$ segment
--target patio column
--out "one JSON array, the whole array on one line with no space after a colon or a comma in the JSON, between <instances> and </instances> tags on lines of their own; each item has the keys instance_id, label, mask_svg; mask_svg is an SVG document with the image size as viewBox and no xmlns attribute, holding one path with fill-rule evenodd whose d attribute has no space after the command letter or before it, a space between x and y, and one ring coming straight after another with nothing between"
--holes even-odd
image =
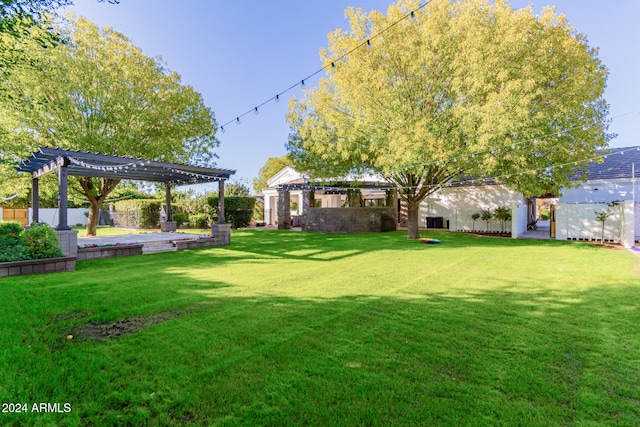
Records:
<instances>
[{"instance_id":1,"label":"patio column","mask_svg":"<svg viewBox=\"0 0 640 427\"><path fill-rule=\"evenodd\" d=\"M280 188L278 190L278 229L291 229L291 219L290 196L290 191Z\"/></svg>"},{"instance_id":2,"label":"patio column","mask_svg":"<svg viewBox=\"0 0 640 427\"><path fill-rule=\"evenodd\" d=\"M396 222L397 223L399 223L399 218L398 211L399 213L398 204L398 199L397 190L395 189L388 189L386 192L386 201L387 207L391 207L394 208L394 214Z\"/></svg>"},{"instance_id":3,"label":"patio column","mask_svg":"<svg viewBox=\"0 0 640 427\"><path fill-rule=\"evenodd\" d=\"M302 195L301 212L302 214L306 214L310 206L313 206L313 192L307 189L302 191Z\"/></svg>"},{"instance_id":4,"label":"patio column","mask_svg":"<svg viewBox=\"0 0 640 427\"><path fill-rule=\"evenodd\" d=\"M222 179L218 181L219 190L218 188L218 207L219 213L218 224L224 224L225 222L225 218L224 195L224 179L223 181Z\"/></svg>"},{"instance_id":5,"label":"patio column","mask_svg":"<svg viewBox=\"0 0 640 427\"><path fill-rule=\"evenodd\" d=\"M59 197L59 223L56 229L59 230L72 230L68 225L67 217L68 213L67 211L68 207L68 170L69 160L60 156L57 161L58 163L58 175Z\"/></svg>"},{"instance_id":6,"label":"patio column","mask_svg":"<svg viewBox=\"0 0 640 427\"><path fill-rule=\"evenodd\" d=\"M171 185L170 183L166 183L165 191L166 209L167 209L166 216L166 222L170 222L173 221L172 215L171 202Z\"/></svg>"},{"instance_id":7,"label":"patio column","mask_svg":"<svg viewBox=\"0 0 640 427\"><path fill-rule=\"evenodd\" d=\"M211 225L212 231L212 235L216 241L215 245L229 245L230 243L231 224L225 223L224 191L224 180L220 179L218 182L218 209L219 213L218 218L218 222Z\"/></svg>"},{"instance_id":8,"label":"patio column","mask_svg":"<svg viewBox=\"0 0 640 427\"><path fill-rule=\"evenodd\" d=\"M39 179L35 176L32 180L32 223L39 223Z\"/></svg>"},{"instance_id":9,"label":"patio column","mask_svg":"<svg viewBox=\"0 0 640 427\"><path fill-rule=\"evenodd\" d=\"M177 229L177 223L173 221L172 209L171 204L171 183L167 182L165 185L165 195L166 213L166 217L164 222L160 222L160 228L162 232L175 232Z\"/></svg>"}]
</instances>

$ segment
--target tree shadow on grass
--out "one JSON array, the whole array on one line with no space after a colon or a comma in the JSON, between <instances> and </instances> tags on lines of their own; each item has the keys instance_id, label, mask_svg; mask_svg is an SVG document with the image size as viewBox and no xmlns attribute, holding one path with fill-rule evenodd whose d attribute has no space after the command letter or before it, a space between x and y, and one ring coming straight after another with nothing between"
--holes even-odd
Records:
<instances>
[{"instance_id":1,"label":"tree shadow on grass","mask_svg":"<svg viewBox=\"0 0 640 427\"><path fill-rule=\"evenodd\" d=\"M43 402L64 394L65 400L72 401L79 424L103 425L107 416L121 424L180 424L181 419L197 425L217 424L222 420L245 425L435 425L571 425L584 423L638 425L640 420L640 372L635 355L640 354L640 286L626 274L605 280L587 271L570 283L548 283L539 275L515 279L504 274L473 276L470 283L455 283L453 273L441 280L452 285L433 288L430 277L421 277L409 288L398 278L390 290L358 286L336 298L326 289L313 290L296 297L244 283L246 296L238 296L232 278L197 275L201 266L236 263L239 269L221 269L221 274L243 274L243 265L272 260L313 260L320 254L331 258L337 250L384 251L458 251L467 248L551 247L566 245L593 250L605 249L561 242L521 242L429 232L429 236L443 239L442 246L423 245L396 233L364 236L296 235L269 232L262 237L245 233L228 247L88 262L75 273L2 282L17 294L0 312L11 321L3 337L5 390L22 390L20 397ZM120 327L141 314L157 321L102 342L66 340L67 328L89 323L110 322ZM165 320L161 313L184 309L190 314ZM59 415L43 415L37 423L60 423ZM344 288L345 282L328 282L327 287ZM48 324L37 323L50 311ZM314 253L296 253L303 246ZM372 267L361 265L363 275Z\"/></svg>"},{"instance_id":2,"label":"tree shadow on grass","mask_svg":"<svg viewBox=\"0 0 640 427\"><path fill-rule=\"evenodd\" d=\"M96 382L112 387L105 397L88 396L99 401L77 408L87 422L98 423L116 398L112 390L122 394L140 382L153 389L169 387L177 394L158 401L131 394L127 406L116 411L123 424L137 415L136 408L145 408L152 424L170 412L176 417L188 413L196 424L206 425L228 416L240 424L267 425L335 425L341 422L351 425L498 425L502 424L569 425L585 422L635 424L640 420L640 392L636 386L640 374L633 355L640 351L640 332L634 327L640 320L638 286L607 284L579 291L542 289L514 292L507 282L502 290L455 292L429 292L404 298L355 295L338 298L299 299L275 296L227 297L197 293L201 299L213 298L223 303L173 321L170 327L161 323L152 325L153 334L143 330L121 338L117 348L135 348L137 356L108 370L95 372ZM158 343L171 343L171 351L162 355ZM70 394L76 393L71 372ZM148 365L155 366L152 372L143 368ZM128 381L113 380L124 375ZM183 291L195 291L189 284ZM189 400L177 397L189 394Z\"/></svg>"},{"instance_id":3,"label":"tree shadow on grass","mask_svg":"<svg viewBox=\"0 0 640 427\"><path fill-rule=\"evenodd\" d=\"M245 229L233 233L231 245L222 249L248 253L260 256L293 259L324 261L333 261L367 253L392 250L397 251L426 251L424 253L454 249L478 247L497 248L547 247L551 248L569 245L587 250L603 250L596 245L572 242L495 238L443 231L422 231L421 236L440 239L442 243L434 245L427 245L417 240L407 240L405 231L351 235L267 230L253 230Z\"/></svg>"}]
</instances>

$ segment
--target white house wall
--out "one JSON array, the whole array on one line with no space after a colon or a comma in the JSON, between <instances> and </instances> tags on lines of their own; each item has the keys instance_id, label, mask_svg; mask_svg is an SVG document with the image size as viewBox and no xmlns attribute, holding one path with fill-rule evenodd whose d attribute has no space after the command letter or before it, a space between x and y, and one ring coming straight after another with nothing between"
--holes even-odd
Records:
<instances>
[{"instance_id":1,"label":"white house wall","mask_svg":"<svg viewBox=\"0 0 640 427\"><path fill-rule=\"evenodd\" d=\"M605 203L590 203L580 204L574 203L570 204L564 203L559 203L556 207L556 236L557 240L600 240L602 235L602 223L596 219L596 212L600 212L609 208L614 214L605 221L604 239L610 241L621 242L623 222L623 204L618 205L611 207Z\"/></svg>"},{"instance_id":2,"label":"white house wall","mask_svg":"<svg viewBox=\"0 0 640 427\"><path fill-rule=\"evenodd\" d=\"M614 201L633 200L633 182L631 178L623 178L625 179L597 180L593 180L582 183L579 187L575 188L563 189L562 194L558 201L561 203L610 203ZM640 182L635 182L636 194L640 198Z\"/></svg>"},{"instance_id":3,"label":"white house wall","mask_svg":"<svg viewBox=\"0 0 640 427\"><path fill-rule=\"evenodd\" d=\"M419 225L422 227L426 226L426 217L443 217L445 226L448 219L450 231L473 231L473 221L470 216L474 213L484 210L493 211L497 208L503 206L511 209L515 206L525 205L525 197L520 193L509 189L502 185L486 185L480 186L447 187L440 190L424 200L420 207L420 214ZM501 231L501 222L492 219L489 224L489 231ZM475 222L475 230L487 230L487 224L480 219ZM511 224L505 224L505 231L511 230Z\"/></svg>"},{"instance_id":4,"label":"white house wall","mask_svg":"<svg viewBox=\"0 0 640 427\"><path fill-rule=\"evenodd\" d=\"M527 205L516 205L514 209L512 209L512 228L511 230L513 239L519 236L527 232L528 218L528 209Z\"/></svg>"},{"instance_id":5,"label":"white house wall","mask_svg":"<svg viewBox=\"0 0 640 427\"><path fill-rule=\"evenodd\" d=\"M634 208L634 242L640 241L640 203L636 202Z\"/></svg>"}]
</instances>

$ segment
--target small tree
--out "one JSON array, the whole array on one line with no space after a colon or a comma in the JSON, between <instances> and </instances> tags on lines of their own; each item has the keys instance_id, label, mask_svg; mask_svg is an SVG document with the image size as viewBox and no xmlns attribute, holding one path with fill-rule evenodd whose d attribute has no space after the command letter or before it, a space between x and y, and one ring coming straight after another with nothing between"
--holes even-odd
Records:
<instances>
[{"instance_id":1,"label":"small tree","mask_svg":"<svg viewBox=\"0 0 640 427\"><path fill-rule=\"evenodd\" d=\"M472 230L475 231L475 222L481 217L481 213L480 212L476 212L471 215L473 222Z\"/></svg>"},{"instance_id":2,"label":"small tree","mask_svg":"<svg viewBox=\"0 0 640 427\"><path fill-rule=\"evenodd\" d=\"M494 212L493 217L500 221L501 223L501 230L504 234L505 228L505 226L506 222L511 221L512 217L512 215L510 209L505 206L501 206L497 208L496 208Z\"/></svg>"},{"instance_id":3,"label":"small tree","mask_svg":"<svg viewBox=\"0 0 640 427\"><path fill-rule=\"evenodd\" d=\"M489 223L493 216L493 215L490 210L485 210L481 211L481 219L485 221L487 225L486 231L488 232L489 230Z\"/></svg>"},{"instance_id":4,"label":"small tree","mask_svg":"<svg viewBox=\"0 0 640 427\"><path fill-rule=\"evenodd\" d=\"M594 211L595 213L596 219L602 223L601 234L601 243L605 242L604 241L604 235L605 223L607 219L613 215L612 209L608 208L607 209L600 211ZM610 208L616 204L607 204Z\"/></svg>"}]
</instances>

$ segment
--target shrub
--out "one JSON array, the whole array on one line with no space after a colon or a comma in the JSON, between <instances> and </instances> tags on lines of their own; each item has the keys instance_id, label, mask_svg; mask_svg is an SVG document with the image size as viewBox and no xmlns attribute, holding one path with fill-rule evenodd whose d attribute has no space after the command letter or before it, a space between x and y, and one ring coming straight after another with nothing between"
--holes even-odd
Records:
<instances>
[{"instance_id":1,"label":"shrub","mask_svg":"<svg viewBox=\"0 0 640 427\"><path fill-rule=\"evenodd\" d=\"M203 214L194 214L189 217L189 221L190 225L194 228L202 228L200 229L208 228L210 220L209 216L207 214L201 213Z\"/></svg>"},{"instance_id":2,"label":"shrub","mask_svg":"<svg viewBox=\"0 0 640 427\"><path fill-rule=\"evenodd\" d=\"M262 202L256 202L254 208L253 214L253 218L257 221L264 221L264 203Z\"/></svg>"},{"instance_id":3,"label":"shrub","mask_svg":"<svg viewBox=\"0 0 640 427\"><path fill-rule=\"evenodd\" d=\"M508 207L504 206L499 206L501 207L496 208L494 212L493 217L500 221L501 223L501 231L504 232L505 230L505 226L506 222L510 222L512 220L512 216L511 211Z\"/></svg>"},{"instance_id":4,"label":"shrub","mask_svg":"<svg viewBox=\"0 0 640 427\"><path fill-rule=\"evenodd\" d=\"M60 246L58 236L54 229L45 224L34 224L22 233L22 240L28 254L31 259L38 259L59 257L63 256Z\"/></svg>"},{"instance_id":5,"label":"shrub","mask_svg":"<svg viewBox=\"0 0 640 427\"><path fill-rule=\"evenodd\" d=\"M246 196L229 196L224 198L225 204L225 221L231 224L233 228L245 227L250 224L255 204L255 198ZM218 196L210 196L207 201L213 212L213 220L218 217Z\"/></svg>"},{"instance_id":6,"label":"shrub","mask_svg":"<svg viewBox=\"0 0 640 427\"><path fill-rule=\"evenodd\" d=\"M0 262L6 262L19 261L29 259L29 256L23 243L21 238L22 226L20 223L13 221L7 222L0 222Z\"/></svg>"},{"instance_id":7,"label":"shrub","mask_svg":"<svg viewBox=\"0 0 640 427\"><path fill-rule=\"evenodd\" d=\"M475 222L481 217L481 213L480 212L476 212L471 215L471 217L473 221L472 231L475 231Z\"/></svg>"},{"instance_id":8,"label":"shrub","mask_svg":"<svg viewBox=\"0 0 640 427\"><path fill-rule=\"evenodd\" d=\"M160 201L153 199L134 199L130 200L123 200L119 201L114 204L117 214L117 226L127 228L155 228L159 222L160 216Z\"/></svg>"},{"instance_id":9,"label":"shrub","mask_svg":"<svg viewBox=\"0 0 640 427\"><path fill-rule=\"evenodd\" d=\"M485 221L487 225L487 233L489 230L489 223L493 216L492 212L488 210L484 210L482 211L481 212L481 219Z\"/></svg>"},{"instance_id":10,"label":"shrub","mask_svg":"<svg viewBox=\"0 0 640 427\"><path fill-rule=\"evenodd\" d=\"M14 238L19 240L21 234L23 229L22 225L16 221L2 221L0 224L0 237Z\"/></svg>"},{"instance_id":11,"label":"shrub","mask_svg":"<svg viewBox=\"0 0 640 427\"><path fill-rule=\"evenodd\" d=\"M545 221L546 220L550 220L550 210L548 209L540 209L540 212L539 210L541 220Z\"/></svg>"},{"instance_id":12,"label":"shrub","mask_svg":"<svg viewBox=\"0 0 640 427\"><path fill-rule=\"evenodd\" d=\"M173 221L175 221L177 226L178 228L188 220L187 214L186 214L182 212L176 212L172 214L173 218Z\"/></svg>"}]
</instances>

